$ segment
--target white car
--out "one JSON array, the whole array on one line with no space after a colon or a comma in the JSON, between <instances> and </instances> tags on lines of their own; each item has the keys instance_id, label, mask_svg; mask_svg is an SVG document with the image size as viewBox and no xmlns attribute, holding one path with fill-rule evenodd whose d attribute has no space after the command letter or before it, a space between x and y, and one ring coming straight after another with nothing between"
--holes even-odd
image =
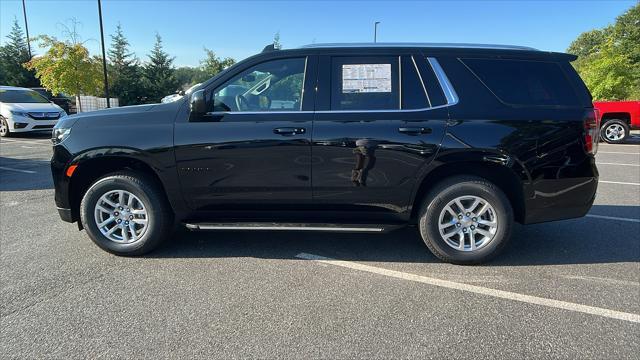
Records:
<instances>
[{"instance_id":1,"label":"white car","mask_svg":"<svg viewBox=\"0 0 640 360\"><path fill-rule=\"evenodd\" d=\"M13 133L50 130L56 125L58 119L67 115L65 111L59 106L54 104L34 90L18 87L0 86L0 136L3 137L9 136Z\"/></svg>"}]
</instances>

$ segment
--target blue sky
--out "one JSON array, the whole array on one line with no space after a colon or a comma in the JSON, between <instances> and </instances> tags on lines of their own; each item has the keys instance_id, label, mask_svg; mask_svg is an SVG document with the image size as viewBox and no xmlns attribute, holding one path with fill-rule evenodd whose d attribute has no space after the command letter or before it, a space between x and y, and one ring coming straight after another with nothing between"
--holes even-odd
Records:
<instances>
[{"instance_id":1,"label":"blue sky","mask_svg":"<svg viewBox=\"0 0 640 360\"><path fill-rule=\"evenodd\" d=\"M176 65L197 65L204 56L203 47L210 48L223 57L230 56L239 60L260 51L267 44L271 42L275 33L280 32L282 45L286 48L317 42L370 42L373 37L373 21L379 21L378 42L462 42L524 45L551 51L564 51L575 37L581 32L613 23L616 17L638 1L367 1L189 1L103 0L103 14L107 46L117 24L121 24L137 56L143 60L153 45L155 31L159 32L163 38L165 49L174 56ZM26 0L30 35L47 34L62 37L61 24L73 16L82 23L79 33L93 55L100 52L97 0L60 1L56 0ZM0 37L3 44L15 16L23 27L22 4L21 0L0 0Z\"/></svg>"}]
</instances>

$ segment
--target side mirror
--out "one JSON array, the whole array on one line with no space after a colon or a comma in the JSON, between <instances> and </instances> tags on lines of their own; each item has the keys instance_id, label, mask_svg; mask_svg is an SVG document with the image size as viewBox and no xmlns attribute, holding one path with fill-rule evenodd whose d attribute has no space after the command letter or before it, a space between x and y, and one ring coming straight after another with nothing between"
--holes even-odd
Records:
<instances>
[{"instance_id":1,"label":"side mirror","mask_svg":"<svg viewBox=\"0 0 640 360\"><path fill-rule=\"evenodd\" d=\"M190 99L190 106L191 116L200 117L205 115L207 111L206 110L206 105L205 94L204 90L199 90L192 93Z\"/></svg>"}]
</instances>

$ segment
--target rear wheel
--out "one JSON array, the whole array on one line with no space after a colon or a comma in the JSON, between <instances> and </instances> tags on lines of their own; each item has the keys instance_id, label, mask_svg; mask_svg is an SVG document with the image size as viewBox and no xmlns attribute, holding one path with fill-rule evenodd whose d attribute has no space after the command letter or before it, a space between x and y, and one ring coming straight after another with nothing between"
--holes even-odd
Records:
<instances>
[{"instance_id":1,"label":"rear wheel","mask_svg":"<svg viewBox=\"0 0 640 360\"><path fill-rule=\"evenodd\" d=\"M435 187L433 191L428 195L420 213L419 226L421 235L426 245L434 255L444 261L459 264L471 264L484 262L495 256L505 247L509 240L513 221L513 213L512 208L505 194L493 184L482 178L465 176L447 179Z\"/></svg>"},{"instance_id":2,"label":"rear wheel","mask_svg":"<svg viewBox=\"0 0 640 360\"><path fill-rule=\"evenodd\" d=\"M96 181L85 193L80 206L81 222L91 239L100 247L105 250L118 255L141 255L151 251L171 235L173 223L172 214L169 206L158 186L152 181L139 174L126 172L110 174Z\"/></svg>"},{"instance_id":3,"label":"rear wheel","mask_svg":"<svg viewBox=\"0 0 640 360\"><path fill-rule=\"evenodd\" d=\"M601 129L601 136L602 140L608 143L623 143L629 135L629 126L625 121L617 119L610 119L612 120L607 120Z\"/></svg>"},{"instance_id":4,"label":"rear wheel","mask_svg":"<svg viewBox=\"0 0 640 360\"><path fill-rule=\"evenodd\" d=\"M11 134L9 128L8 123L4 117L0 116L0 137L9 137Z\"/></svg>"}]
</instances>

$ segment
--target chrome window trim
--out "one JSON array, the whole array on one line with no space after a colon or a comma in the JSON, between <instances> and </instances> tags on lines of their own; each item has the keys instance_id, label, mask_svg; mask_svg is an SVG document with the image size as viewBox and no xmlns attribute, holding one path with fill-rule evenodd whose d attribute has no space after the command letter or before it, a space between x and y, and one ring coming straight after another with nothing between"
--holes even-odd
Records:
<instances>
[{"instance_id":1,"label":"chrome window trim","mask_svg":"<svg viewBox=\"0 0 640 360\"><path fill-rule=\"evenodd\" d=\"M232 112L228 111L220 112L210 112L206 114L216 116L231 114L242 115L271 114L290 114L313 113L323 114L338 113L385 113L408 112L419 112L444 108L455 105L459 102L458 96L444 71L436 59L432 57L428 57L427 59L445 95L448 104L415 109L398 109L376 110L324 110L312 111L308 110L292 111L262 111L240 112ZM417 65L414 60L420 79L424 88L424 84Z\"/></svg>"},{"instance_id":2,"label":"chrome window trim","mask_svg":"<svg viewBox=\"0 0 640 360\"><path fill-rule=\"evenodd\" d=\"M305 63L303 71L303 78L301 91L300 106L298 110L298 111L302 111L303 106L304 102L304 98L306 81L306 75L308 59L310 57L306 56L305 57Z\"/></svg>"},{"instance_id":3,"label":"chrome window trim","mask_svg":"<svg viewBox=\"0 0 640 360\"><path fill-rule=\"evenodd\" d=\"M448 78L436 58L428 57L427 59L435 74L447 100L447 105L454 105L459 102L459 98Z\"/></svg>"},{"instance_id":4,"label":"chrome window trim","mask_svg":"<svg viewBox=\"0 0 640 360\"><path fill-rule=\"evenodd\" d=\"M432 107L432 103L431 101L422 77L420 72L417 66L417 64L415 60L413 54L411 57L414 67L421 83L423 90L427 98L428 103L430 108Z\"/></svg>"}]
</instances>

